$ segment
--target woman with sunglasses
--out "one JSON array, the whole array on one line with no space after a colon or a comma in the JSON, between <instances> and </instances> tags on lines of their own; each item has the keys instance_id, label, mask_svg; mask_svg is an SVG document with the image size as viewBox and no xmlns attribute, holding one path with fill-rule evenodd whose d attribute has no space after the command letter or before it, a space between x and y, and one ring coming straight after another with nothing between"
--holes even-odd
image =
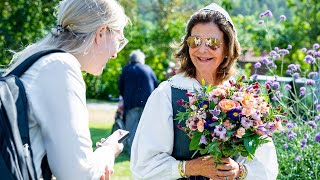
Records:
<instances>
[{"instance_id":1,"label":"woman with sunglasses","mask_svg":"<svg viewBox=\"0 0 320 180\"><path fill-rule=\"evenodd\" d=\"M114 159L123 150L123 144L117 143L122 131L116 131L93 152L90 133L88 125L89 121L86 105L86 89L81 70L94 75L100 75L108 61L117 57L117 54L128 42L124 36L123 31L129 20L120 4L115 0L62 0L58 6L57 25L44 38L14 55L14 62L9 72L28 57L38 52L45 50L56 49L64 51L49 54L38 59L21 77L23 83L25 87L29 106L29 123L31 146L33 153L33 159L38 180L42 177L51 179L50 171L41 171L43 157L47 155L47 161L53 175L60 180L71 180L108 179L113 170Z\"/></svg>"},{"instance_id":2,"label":"woman with sunglasses","mask_svg":"<svg viewBox=\"0 0 320 180\"><path fill-rule=\"evenodd\" d=\"M178 99L186 98L185 94L201 87L201 82L203 78L207 84L218 85L231 78L235 71L233 66L240 53L240 46L237 39L236 30L228 13L221 7L213 3L197 12L193 14L187 24L186 35L182 43L181 49L177 52L176 57L180 63L179 73L168 80L160 84L158 88L150 96L146 105L139 124L133 144L131 155L131 167L133 175L136 179L162 179L166 180L173 179L195 179L199 180L210 179L229 179L272 180L276 179L278 171L278 167L275 148L272 142L261 146L256 152L256 156L252 161L248 162L247 158L239 157L233 159L229 158L223 158L224 164L220 164L215 167L213 158L206 156L199 157L199 154L192 158L194 152L189 151L189 138L183 131L178 128L178 121L174 120L178 111L184 110L176 103Z\"/></svg>"}]
</instances>

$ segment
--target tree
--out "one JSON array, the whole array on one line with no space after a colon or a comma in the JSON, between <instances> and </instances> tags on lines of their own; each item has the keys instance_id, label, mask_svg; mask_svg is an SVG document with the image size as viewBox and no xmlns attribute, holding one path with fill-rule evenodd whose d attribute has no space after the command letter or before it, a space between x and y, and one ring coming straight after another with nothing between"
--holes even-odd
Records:
<instances>
[{"instance_id":1,"label":"tree","mask_svg":"<svg viewBox=\"0 0 320 180\"><path fill-rule=\"evenodd\" d=\"M1 13L0 20L0 47L2 47L0 51L0 64L5 67L10 61L13 55L7 50L18 50L42 37L55 25L55 21L52 15L55 9L53 8L60 0L10 0L6 0L0 4L0 9Z\"/></svg>"}]
</instances>

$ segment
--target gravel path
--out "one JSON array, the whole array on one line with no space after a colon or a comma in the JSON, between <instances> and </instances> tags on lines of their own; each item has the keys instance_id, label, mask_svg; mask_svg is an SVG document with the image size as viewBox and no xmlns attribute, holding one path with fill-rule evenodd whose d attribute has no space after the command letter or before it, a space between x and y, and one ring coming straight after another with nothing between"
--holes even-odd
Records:
<instances>
[{"instance_id":1,"label":"gravel path","mask_svg":"<svg viewBox=\"0 0 320 180\"><path fill-rule=\"evenodd\" d=\"M117 103L103 102L89 102L88 101L87 106L89 112L89 116L90 122L107 123L113 123L114 121L115 113L117 109L118 105Z\"/></svg>"}]
</instances>

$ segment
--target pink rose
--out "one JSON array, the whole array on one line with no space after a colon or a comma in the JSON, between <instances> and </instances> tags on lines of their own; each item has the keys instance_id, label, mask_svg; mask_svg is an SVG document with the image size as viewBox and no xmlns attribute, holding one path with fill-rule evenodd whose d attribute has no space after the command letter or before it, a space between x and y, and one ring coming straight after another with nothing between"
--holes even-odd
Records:
<instances>
[{"instance_id":1,"label":"pink rose","mask_svg":"<svg viewBox=\"0 0 320 180\"><path fill-rule=\"evenodd\" d=\"M237 102L229 99L224 99L220 101L218 105L222 112L227 112L231 110L232 109L239 107L241 105Z\"/></svg>"},{"instance_id":2,"label":"pink rose","mask_svg":"<svg viewBox=\"0 0 320 180\"><path fill-rule=\"evenodd\" d=\"M242 137L245 133L245 129L242 127L238 129L236 133L236 137L241 138L242 138Z\"/></svg>"},{"instance_id":3,"label":"pink rose","mask_svg":"<svg viewBox=\"0 0 320 180\"><path fill-rule=\"evenodd\" d=\"M249 116L253 114L253 110L250 108L243 108L241 114L247 116Z\"/></svg>"}]
</instances>

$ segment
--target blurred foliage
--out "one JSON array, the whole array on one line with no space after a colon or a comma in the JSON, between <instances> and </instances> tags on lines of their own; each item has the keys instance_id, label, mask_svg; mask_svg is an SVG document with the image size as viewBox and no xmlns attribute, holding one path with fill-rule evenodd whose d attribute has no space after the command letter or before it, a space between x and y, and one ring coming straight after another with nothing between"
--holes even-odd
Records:
<instances>
[{"instance_id":1,"label":"blurred foliage","mask_svg":"<svg viewBox=\"0 0 320 180\"><path fill-rule=\"evenodd\" d=\"M12 57L12 54L7 50L18 50L22 47L34 42L39 39L43 37L49 28L55 26L55 17L53 16L54 8L59 1L60 0L3 0L0 4L0 10L1 14L0 19L0 65L7 65Z\"/></svg>"},{"instance_id":2,"label":"blurred foliage","mask_svg":"<svg viewBox=\"0 0 320 180\"><path fill-rule=\"evenodd\" d=\"M87 98L107 99L109 95L118 96L118 78L121 73L122 69L128 62L128 57L131 51L135 49L141 49L146 55L146 64L150 65L154 70L159 80L162 81L166 79L165 74L170 62L174 62L173 54L176 50L172 45L179 44L184 34L186 22L193 13L204 6L212 3L212 0L200 0L196 1L190 0L118 0L124 6L126 13L131 18L131 23L126 27L125 32L126 36L129 40L129 44L119 53L117 59L110 60L101 76L97 77L84 73L85 82L87 83ZM300 62L304 57L302 53L299 49L319 41L319 32L320 26L316 19L320 19L319 6L319 2L315 0L283 0L273 1L253 0L244 2L239 0L217 0L216 3L221 5L229 11L237 28L241 45L244 52L253 50L255 55L262 56L270 50L270 45L264 40L267 35L264 27L258 24L258 14L268 9L273 12L275 20L269 21L271 46L273 47L276 45L281 48L285 48L290 43L293 47L293 52L285 60L285 64ZM43 37L56 23L53 14L55 7L59 0L55 0L51 1L47 0L5 0L0 5L1 14L0 21L0 65L7 65L13 55L7 50L15 50L17 51ZM278 17L283 14L287 16L287 20L281 23L281 27L277 21Z\"/></svg>"}]
</instances>

